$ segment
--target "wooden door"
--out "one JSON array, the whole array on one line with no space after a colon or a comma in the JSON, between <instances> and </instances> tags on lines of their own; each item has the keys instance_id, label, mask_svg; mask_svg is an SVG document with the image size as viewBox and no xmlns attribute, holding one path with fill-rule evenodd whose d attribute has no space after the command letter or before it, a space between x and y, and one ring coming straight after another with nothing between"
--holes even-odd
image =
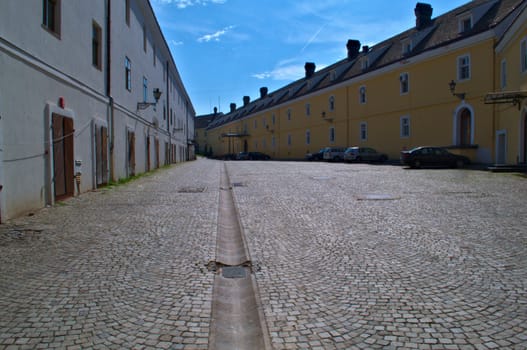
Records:
<instances>
[{"instance_id":1,"label":"wooden door","mask_svg":"<svg viewBox=\"0 0 527 350\"><path fill-rule=\"evenodd\" d=\"M55 200L60 200L74 195L74 154L73 150L74 142L74 138L73 119L56 114L52 114L53 148L53 167Z\"/></svg>"}]
</instances>

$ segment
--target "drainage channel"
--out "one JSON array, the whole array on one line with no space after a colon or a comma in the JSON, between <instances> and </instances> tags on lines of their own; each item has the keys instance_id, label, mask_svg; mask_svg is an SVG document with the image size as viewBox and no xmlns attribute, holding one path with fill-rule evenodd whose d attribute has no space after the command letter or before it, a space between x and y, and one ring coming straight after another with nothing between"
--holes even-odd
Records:
<instances>
[{"instance_id":1,"label":"drainage channel","mask_svg":"<svg viewBox=\"0 0 527 350\"><path fill-rule=\"evenodd\" d=\"M257 295L256 283L252 271L253 267L246 246L234 201L233 195L226 168L221 172L216 257L214 262L209 263L209 268L216 272L214 283L214 288L210 342L210 349L220 350L249 349L271 349L264 320L259 307L259 299Z\"/></svg>"}]
</instances>

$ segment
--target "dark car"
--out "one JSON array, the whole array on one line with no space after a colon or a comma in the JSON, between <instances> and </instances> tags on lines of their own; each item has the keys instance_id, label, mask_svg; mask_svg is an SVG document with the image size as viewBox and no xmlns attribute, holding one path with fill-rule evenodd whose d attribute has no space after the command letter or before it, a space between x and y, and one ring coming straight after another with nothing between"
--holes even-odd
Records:
<instances>
[{"instance_id":1,"label":"dark car","mask_svg":"<svg viewBox=\"0 0 527 350\"><path fill-rule=\"evenodd\" d=\"M272 158L268 155L260 152L239 152L236 158L238 160L268 160Z\"/></svg>"},{"instance_id":2,"label":"dark car","mask_svg":"<svg viewBox=\"0 0 527 350\"><path fill-rule=\"evenodd\" d=\"M401 163L409 166L413 168L419 168L423 166L440 167L456 167L460 168L470 163L470 160L464 156L454 154L441 147L418 147L411 150L401 152Z\"/></svg>"},{"instance_id":3,"label":"dark car","mask_svg":"<svg viewBox=\"0 0 527 350\"><path fill-rule=\"evenodd\" d=\"M323 160L324 148L322 149L315 153L307 153L305 157L306 160L311 161L319 161Z\"/></svg>"}]
</instances>

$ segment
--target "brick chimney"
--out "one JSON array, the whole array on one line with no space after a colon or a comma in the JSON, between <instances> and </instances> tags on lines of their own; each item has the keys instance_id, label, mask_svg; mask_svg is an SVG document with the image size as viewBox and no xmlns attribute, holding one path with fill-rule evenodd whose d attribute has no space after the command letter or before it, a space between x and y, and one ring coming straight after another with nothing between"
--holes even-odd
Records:
<instances>
[{"instance_id":1,"label":"brick chimney","mask_svg":"<svg viewBox=\"0 0 527 350\"><path fill-rule=\"evenodd\" d=\"M350 61L354 59L354 58L358 56L360 49L361 45L360 42L361 41L349 39L346 45L348 54L346 58Z\"/></svg>"},{"instance_id":2,"label":"brick chimney","mask_svg":"<svg viewBox=\"0 0 527 350\"><path fill-rule=\"evenodd\" d=\"M250 96L243 96L243 103L244 107L248 105L250 102Z\"/></svg>"},{"instance_id":3,"label":"brick chimney","mask_svg":"<svg viewBox=\"0 0 527 350\"><path fill-rule=\"evenodd\" d=\"M268 88L266 87L261 87L260 90L260 98L263 98L267 96L268 92Z\"/></svg>"},{"instance_id":4,"label":"brick chimney","mask_svg":"<svg viewBox=\"0 0 527 350\"><path fill-rule=\"evenodd\" d=\"M230 111L231 113L235 111L236 109L236 103L231 103L230 106Z\"/></svg>"},{"instance_id":5,"label":"brick chimney","mask_svg":"<svg viewBox=\"0 0 527 350\"><path fill-rule=\"evenodd\" d=\"M305 65L305 77L308 78L309 78L314 75L314 74L316 67L315 63L311 62L306 62Z\"/></svg>"},{"instance_id":6,"label":"brick chimney","mask_svg":"<svg viewBox=\"0 0 527 350\"><path fill-rule=\"evenodd\" d=\"M420 30L430 25L432 16L433 10L432 6L430 4L422 3L417 3L415 8L414 11L416 18L416 27L419 31Z\"/></svg>"}]
</instances>

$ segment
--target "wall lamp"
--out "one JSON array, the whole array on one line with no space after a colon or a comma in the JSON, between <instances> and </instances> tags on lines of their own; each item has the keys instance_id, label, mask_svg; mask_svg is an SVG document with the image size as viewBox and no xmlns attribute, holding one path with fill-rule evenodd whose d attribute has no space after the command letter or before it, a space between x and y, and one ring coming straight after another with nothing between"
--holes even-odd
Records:
<instances>
[{"instance_id":1,"label":"wall lamp","mask_svg":"<svg viewBox=\"0 0 527 350\"><path fill-rule=\"evenodd\" d=\"M138 102L137 105L137 110L143 110L149 107L150 106L155 106L160 98L162 94L158 87L153 90L153 94L155 101L156 102Z\"/></svg>"},{"instance_id":2,"label":"wall lamp","mask_svg":"<svg viewBox=\"0 0 527 350\"><path fill-rule=\"evenodd\" d=\"M449 84L450 91L452 94L452 95L457 97L462 100L466 99L465 98L466 93L456 93L455 91L457 83L453 80L451 80L451 82Z\"/></svg>"},{"instance_id":3,"label":"wall lamp","mask_svg":"<svg viewBox=\"0 0 527 350\"><path fill-rule=\"evenodd\" d=\"M322 119L327 120L325 121L332 122L333 120L333 118L328 118L326 117L326 113L324 110L321 114Z\"/></svg>"}]
</instances>

